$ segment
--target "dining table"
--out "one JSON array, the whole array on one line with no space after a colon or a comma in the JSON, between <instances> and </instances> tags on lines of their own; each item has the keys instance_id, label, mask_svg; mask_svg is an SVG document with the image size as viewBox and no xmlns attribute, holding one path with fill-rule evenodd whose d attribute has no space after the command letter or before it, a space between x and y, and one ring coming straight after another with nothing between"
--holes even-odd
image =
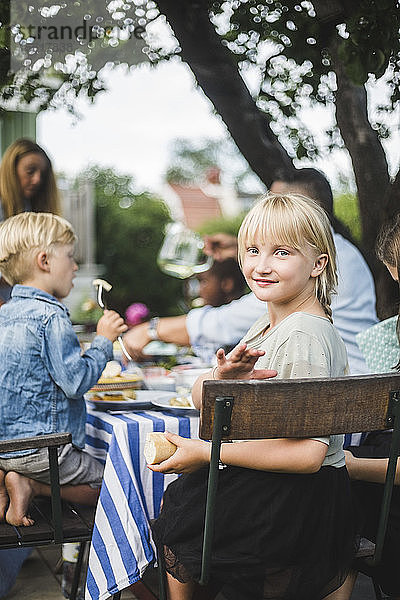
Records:
<instances>
[{"instance_id":1,"label":"dining table","mask_svg":"<svg viewBox=\"0 0 400 600\"><path fill-rule=\"evenodd\" d=\"M85 600L104 600L141 579L147 567L156 563L156 551L151 532L150 521L158 516L164 490L178 475L155 473L147 467L143 452L147 433L154 431L169 431L190 438L198 437L199 416L196 410L165 409L154 406L145 409L113 411L98 410L88 403L86 429L86 450L104 464L104 475L96 512L92 539L89 553Z\"/></svg>"}]
</instances>

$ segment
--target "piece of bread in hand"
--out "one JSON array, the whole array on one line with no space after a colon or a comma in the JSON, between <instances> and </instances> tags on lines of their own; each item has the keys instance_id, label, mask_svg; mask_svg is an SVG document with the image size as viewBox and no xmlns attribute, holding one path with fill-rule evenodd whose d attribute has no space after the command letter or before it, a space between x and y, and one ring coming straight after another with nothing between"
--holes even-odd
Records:
<instances>
[{"instance_id":1,"label":"piece of bread in hand","mask_svg":"<svg viewBox=\"0 0 400 600\"><path fill-rule=\"evenodd\" d=\"M144 449L144 454L147 464L158 464L166 460L175 453L177 448L176 445L169 441L165 436L164 432L151 432L147 434Z\"/></svg>"}]
</instances>

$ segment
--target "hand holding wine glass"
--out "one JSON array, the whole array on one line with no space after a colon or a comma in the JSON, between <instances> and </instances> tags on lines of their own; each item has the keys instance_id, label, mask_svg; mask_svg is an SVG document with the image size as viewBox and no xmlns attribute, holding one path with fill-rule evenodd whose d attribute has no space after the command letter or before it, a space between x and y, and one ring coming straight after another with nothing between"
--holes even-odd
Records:
<instances>
[{"instance_id":1,"label":"hand holding wine glass","mask_svg":"<svg viewBox=\"0 0 400 600\"><path fill-rule=\"evenodd\" d=\"M165 237L159 252L157 260L158 265L163 272L169 275L182 279L188 278L198 273L208 270L212 263L212 258L204 254L204 243L201 237L196 233L185 227L183 223L177 222L167 224Z\"/></svg>"}]
</instances>

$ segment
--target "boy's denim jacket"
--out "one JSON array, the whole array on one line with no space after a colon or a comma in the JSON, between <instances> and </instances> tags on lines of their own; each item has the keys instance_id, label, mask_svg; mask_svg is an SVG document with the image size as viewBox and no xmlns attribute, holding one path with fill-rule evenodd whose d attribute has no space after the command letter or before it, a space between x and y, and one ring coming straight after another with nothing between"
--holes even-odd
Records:
<instances>
[{"instance_id":1,"label":"boy's denim jacket","mask_svg":"<svg viewBox=\"0 0 400 600\"><path fill-rule=\"evenodd\" d=\"M85 446L85 430L86 410L83 396L98 380L108 360L112 359L112 342L103 336L96 336L90 348L82 356L78 339L73 329L67 308L50 294L32 287L17 285L13 288L11 300L0 308L0 439L12 439L56 432L71 432L72 442L79 449ZM33 451L2 454L3 457L19 456Z\"/></svg>"}]
</instances>

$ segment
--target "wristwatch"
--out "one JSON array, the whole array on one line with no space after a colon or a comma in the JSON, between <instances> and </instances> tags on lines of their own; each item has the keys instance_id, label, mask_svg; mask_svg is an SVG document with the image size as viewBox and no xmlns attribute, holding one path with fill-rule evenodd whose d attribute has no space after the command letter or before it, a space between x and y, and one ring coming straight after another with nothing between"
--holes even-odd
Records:
<instances>
[{"instance_id":1,"label":"wristwatch","mask_svg":"<svg viewBox=\"0 0 400 600\"><path fill-rule=\"evenodd\" d=\"M150 338L152 341L156 341L160 339L157 332L157 328L159 321L159 317L154 317L149 321L148 330L148 334Z\"/></svg>"}]
</instances>

